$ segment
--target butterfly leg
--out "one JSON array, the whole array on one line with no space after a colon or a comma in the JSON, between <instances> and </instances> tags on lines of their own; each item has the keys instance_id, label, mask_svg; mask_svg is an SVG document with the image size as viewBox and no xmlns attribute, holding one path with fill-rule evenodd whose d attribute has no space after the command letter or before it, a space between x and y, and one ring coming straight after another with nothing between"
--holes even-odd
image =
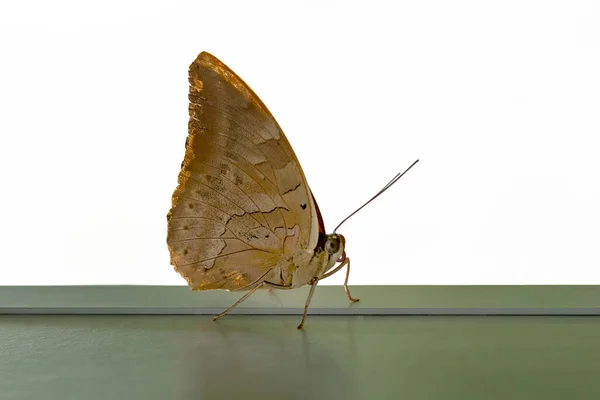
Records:
<instances>
[{"instance_id":1,"label":"butterfly leg","mask_svg":"<svg viewBox=\"0 0 600 400\"><path fill-rule=\"evenodd\" d=\"M344 288L347 295L347 296L351 302L357 302L361 299L357 298L353 298L350 293L348 286L348 282L350 270L350 259L348 258L346 259L347 263L347 270L345 279L344 284Z\"/></svg>"},{"instance_id":2,"label":"butterfly leg","mask_svg":"<svg viewBox=\"0 0 600 400\"><path fill-rule=\"evenodd\" d=\"M347 271L344 284L344 288L347 295L350 301L355 302L357 302L361 299L357 298L353 298L350 293L348 286L348 282L350 270L350 260L349 258L345 258L343 262L334 269L330 271L323 275L324 276L320 279L324 279L334 274L347 265Z\"/></svg>"},{"instance_id":3,"label":"butterfly leg","mask_svg":"<svg viewBox=\"0 0 600 400\"><path fill-rule=\"evenodd\" d=\"M302 329L303 326L305 322L307 315L308 308L318 282L318 278L313 278L310 289L309 294L305 303L303 317L300 324L298 325L297 329Z\"/></svg>"},{"instance_id":4,"label":"butterfly leg","mask_svg":"<svg viewBox=\"0 0 600 400\"><path fill-rule=\"evenodd\" d=\"M220 314L213 317L213 321L215 321L223 316L227 314L251 295L258 289L262 286L262 283L257 285L250 290L230 307Z\"/></svg>"}]
</instances>

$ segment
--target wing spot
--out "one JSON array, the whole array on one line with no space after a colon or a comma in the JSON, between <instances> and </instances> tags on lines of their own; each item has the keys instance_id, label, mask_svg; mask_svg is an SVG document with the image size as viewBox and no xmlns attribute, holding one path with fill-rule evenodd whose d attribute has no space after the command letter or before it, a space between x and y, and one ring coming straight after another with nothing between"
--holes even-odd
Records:
<instances>
[{"instance_id":1,"label":"wing spot","mask_svg":"<svg viewBox=\"0 0 600 400\"><path fill-rule=\"evenodd\" d=\"M184 249L183 254L186 255L188 254L188 249Z\"/></svg>"},{"instance_id":2,"label":"wing spot","mask_svg":"<svg viewBox=\"0 0 600 400\"><path fill-rule=\"evenodd\" d=\"M306 210L307 204L302 204L301 207L304 211L305 208Z\"/></svg>"},{"instance_id":3,"label":"wing spot","mask_svg":"<svg viewBox=\"0 0 600 400\"><path fill-rule=\"evenodd\" d=\"M190 210L191 209L195 208L194 207L194 206L191 202L189 205Z\"/></svg>"},{"instance_id":4,"label":"wing spot","mask_svg":"<svg viewBox=\"0 0 600 400\"><path fill-rule=\"evenodd\" d=\"M186 224L183 228L184 230L188 230L189 228Z\"/></svg>"}]
</instances>

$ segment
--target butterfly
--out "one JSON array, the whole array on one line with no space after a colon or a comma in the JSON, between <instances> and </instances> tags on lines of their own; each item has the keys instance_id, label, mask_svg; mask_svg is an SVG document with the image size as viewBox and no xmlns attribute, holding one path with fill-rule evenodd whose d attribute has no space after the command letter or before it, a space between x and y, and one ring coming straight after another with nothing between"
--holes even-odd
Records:
<instances>
[{"instance_id":1,"label":"butterfly","mask_svg":"<svg viewBox=\"0 0 600 400\"><path fill-rule=\"evenodd\" d=\"M239 300L213 319L221 318L259 289L292 289L309 285L310 289L299 328L304 326L309 305L318 282L346 267L345 292L351 303L360 300L351 296L348 286L350 261L345 252L346 239L335 230L330 235L326 232L322 216L298 159L283 131L265 105L246 83L221 61L207 52L201 52L189 68L189 119L184 158L178 177L178 184L172 195L172 206L167 215L168 225L167 241L171 264L194 291L219 290L246 292ZM378 195L393 183L394 179Z\"/></svg>"}]
</instances>

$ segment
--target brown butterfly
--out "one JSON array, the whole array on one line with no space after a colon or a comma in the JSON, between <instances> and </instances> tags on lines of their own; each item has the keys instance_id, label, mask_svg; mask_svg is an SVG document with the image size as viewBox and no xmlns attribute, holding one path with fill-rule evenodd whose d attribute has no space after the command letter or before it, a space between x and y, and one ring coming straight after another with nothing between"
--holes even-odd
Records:
<instances>
[{"instance_id":1,"label":"brown butterfly","mask_svg":"<svg viewBox=\"0 0 600 400\"><path fill-rule=\"evenodd\" d=\"M350 260L345 253L345 237L337 233L327 234L320 211L295 153L280 127L267 108L246 83L224 64L211 54L203 51L189 67L189 120L185 154L169 213L167 243L175 270L183 276L193 290L211 290L246 291L243 297L214 319L224 316L258 289L290 289L311 285L299 329L303 326L311 299L318 282L347 267L344 288L350 301L355 302L359 300L351 296L348 286ZM370 201L379 195L399 178L399 174Z\"/></svg>"}]
</instances>

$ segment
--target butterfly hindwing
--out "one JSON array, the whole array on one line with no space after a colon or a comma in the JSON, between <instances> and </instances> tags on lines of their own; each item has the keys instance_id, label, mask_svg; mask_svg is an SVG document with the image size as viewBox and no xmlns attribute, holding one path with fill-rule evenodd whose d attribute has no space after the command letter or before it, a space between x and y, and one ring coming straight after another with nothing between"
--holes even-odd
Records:
<instances>
[{"instance_id":1,"label":"butterfly hindwing","mask_svg":"<svg viewBox=\"0 0 600 400\"><path fill-rule=\"evenodd\" d=\"M169 214L167 242L171 253L171 262L192 288L200 290L213 289L242 289L261 280L268 280L270 272L281 258L299 249L312 249L316 245L322 221L300 165L285 135L266 107L245 83L226 66L210 54L203 51L191 65L189 71L189 121L185 155Z\"/></svg>"}]
</instances>

